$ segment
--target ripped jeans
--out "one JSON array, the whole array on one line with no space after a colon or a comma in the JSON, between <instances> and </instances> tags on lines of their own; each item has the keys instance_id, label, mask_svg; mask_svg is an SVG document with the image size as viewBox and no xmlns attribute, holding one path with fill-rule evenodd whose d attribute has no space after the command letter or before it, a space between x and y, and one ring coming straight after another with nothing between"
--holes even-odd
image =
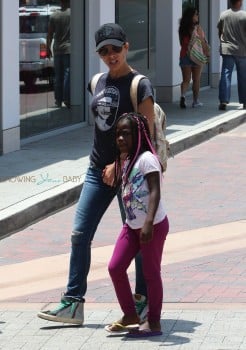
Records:
<instances>
[{"instance_id":1,"label":"ripped jeans","mask_svg":"<svg viewBox=\"0 0 246 350\"><path fill-rule=\"evenodd\" d=\"M69 300L75 300L84 301L84 296L87 289L87 277L90 269L91 261L91 244L100 221L118 191L118 189L106 185L102 180L102 170L90 165L87 171L86 177L83 186L77 206L74 222L73 231L71 238L72 247L71 248L69 275L66 293L64 295L64 299ZM143 275L142 274L141 259L139 259L135 266L140 270L138 281L138 286L142 286L145 288L145 282L141 280ZM121 203L119 203L122 219L125 222L125 215ZM136 290L136 292L145 294L144 290ZM118 200L120 201L120 195L118 195ZM112 231L114 228L112 224Z\"/></svg>"}]
</instances>

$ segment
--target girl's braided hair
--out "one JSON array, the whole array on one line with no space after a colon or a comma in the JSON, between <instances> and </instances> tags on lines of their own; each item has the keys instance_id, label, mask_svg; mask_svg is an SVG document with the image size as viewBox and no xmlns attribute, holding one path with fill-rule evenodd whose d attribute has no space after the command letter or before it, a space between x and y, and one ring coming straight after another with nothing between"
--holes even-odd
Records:
<instances>
[{"instance_id":1,"label":"girl's braided hair","mask_svg":"<svg viewBox=\"0 0 246 350\"><path fill-rule=\"evenodd\" d=\"M156 155L156 152L152 145L148 123L147 118L143 115L139 113L134 112L126 113L121 115L117 121L116 126L121 120L125 119L129 121L132 132L132 151L128 154L128 158L129 162L127 168L125 169L124 184L126 183L133 166L137 159L139 155L146 151L150 151L152 153ZM119 184L121 180L121 163L120 152L117 148L116 155L116 164L115 169L116 173L115 179L116 177L116 183Z\"/></svg>"}]
</instances>

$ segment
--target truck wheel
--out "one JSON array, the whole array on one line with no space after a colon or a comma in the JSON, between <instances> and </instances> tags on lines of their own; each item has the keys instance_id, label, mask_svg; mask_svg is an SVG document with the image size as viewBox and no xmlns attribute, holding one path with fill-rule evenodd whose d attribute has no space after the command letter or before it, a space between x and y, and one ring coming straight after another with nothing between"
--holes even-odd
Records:
<instances>
[{"instance_id":1,"label":"truck wheel","mask_svg":"<svg viewBox=\"0 0 246 350\"><path fill-rule=\"evenodd\" d=\"M34 76L28 76L30 77L26 77L24 80L25 85L28 89L34 86L37 78Z\"/></svg>"}]
</instances>

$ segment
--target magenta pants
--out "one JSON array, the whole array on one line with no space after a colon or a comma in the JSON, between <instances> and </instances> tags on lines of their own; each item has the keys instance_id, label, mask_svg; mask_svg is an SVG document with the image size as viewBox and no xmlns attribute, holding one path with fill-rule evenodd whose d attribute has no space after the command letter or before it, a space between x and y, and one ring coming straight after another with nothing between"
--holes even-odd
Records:
<instances>
[{"instance_id":1,"label":"magenta pants","mask_svg":"<svg viewBox=\"0 0 246 350\"><path fill-rule=\"evenodd\" d=\"M127 273L127 270L131 262L139 251L141 251L142 257L142 264L143 272L147 286L148 298L148 308L149 306L148 317L148 321L159 321L161 316L162 303L163 299L163 289L161 275L161 266L162 254L166 237L169 230L169 224L167 215L164 220L154 226L153 239L148 243L144 244L140 244L139 237L140 230L132 229L125 223L118 238L115 245L112 257L109 263L108 269L114 286L117 297L124 315L132 315L136 312L131 289Z\"/></svg>"}]
</instances>

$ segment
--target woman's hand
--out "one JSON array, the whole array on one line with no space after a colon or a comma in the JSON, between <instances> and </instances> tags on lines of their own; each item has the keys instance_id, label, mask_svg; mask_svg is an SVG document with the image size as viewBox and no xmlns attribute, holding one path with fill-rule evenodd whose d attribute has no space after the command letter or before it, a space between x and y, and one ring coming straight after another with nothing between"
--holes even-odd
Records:
<instances>
[{"instance_id":1,"label":"woman's hand","mask_svg":"<svg viewBox=\"0 0 246 350\"><path fill-rule=\"evenodd\" d=\"M115 163L111 163L111 164L105 166L105 167L102 174L103 182L109 186L113 187L114 186L115 172Z\"/></svg>"},{"instance_id":2,"label":"woman's hand","mask_svg":"<svg viewBox=\"0 0 246 350\"><path fill-rule=\"evenodd\" d=\"M199 25L197 25L197 33L201 40L202 40L206 37L205 36L204 32L201 26Z\"/></svg>"}]
</instances>

